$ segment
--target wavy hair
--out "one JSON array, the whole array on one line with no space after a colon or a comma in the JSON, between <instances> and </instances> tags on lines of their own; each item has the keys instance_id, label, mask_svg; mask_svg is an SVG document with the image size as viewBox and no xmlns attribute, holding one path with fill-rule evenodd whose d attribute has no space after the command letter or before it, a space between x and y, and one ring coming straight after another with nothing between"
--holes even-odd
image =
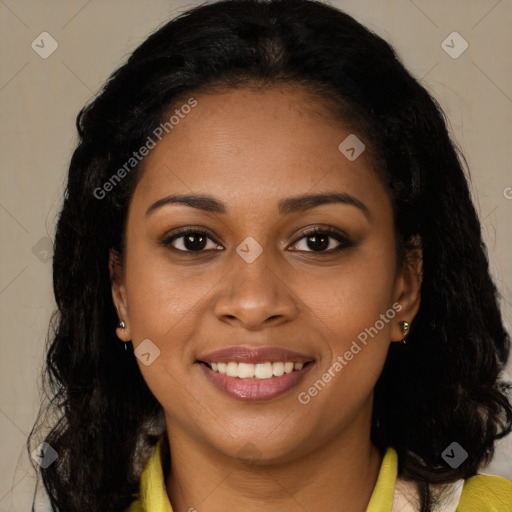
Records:
<instances>
[{"instance_id":1,"label":"wavy hair","mask_svg":"<svg viewBox=\"0 0 512 512\"><path fill-rule=\"evenodd\" d=\"M486 249L468 185L467 163L447 131L445 115L437 102L405 68L389 43L338 9L313 0L224 0L194 8L163 25L145 40L109 79L96 97L79 112L76 124L80 140L70 161L66 191L56 229L53 266L53 288L58 309L52 318L42 383L49 399L42 406L27 444L30 449L46 424L44 438L58 453L58 459L48 468L39 470L54 512L100 511L118 512L127 508L138 491L141 469L161 430L162 409L144 381L132 350L126 352L114 333L118 318L112 301L108 261L109 249L122 254L128 203L144 167L140 163L100 199L98 191L149 137L173 107L189 95L215 88L270 87L277 83L301 85L331 105L333 114L355 128L370 146L375 170L387 186L393 206L398 264L407 264L407 253L419 238L423 251L423 276L420 307L406 344L392 344L382 373L376 385L371 438L380 451L391 445L398 451L400 476L418 482L422 511L430 511L434 498L430 485L447 483L472 476L492 458L495 441L512 431L512 409L505 385L498 380L510 350L510 340L501 318L498 293L490 274ZM455 470L445 464L440 455L454 439L468 451L468 459Z\"/></svg>"}]
</instances>

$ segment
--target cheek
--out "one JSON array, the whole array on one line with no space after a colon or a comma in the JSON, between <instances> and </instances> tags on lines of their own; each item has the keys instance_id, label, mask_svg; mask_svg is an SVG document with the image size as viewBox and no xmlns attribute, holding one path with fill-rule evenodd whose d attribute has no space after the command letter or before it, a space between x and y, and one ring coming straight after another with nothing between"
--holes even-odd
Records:
<instances>
[{"instance_id":1,"label":"cheek","mask_svg":"<svg viewBox=\"0 0 512 512\"><path fill-rule=\"evenodd\" d=\"M339 351L361 332L375 324L391 308L394 294L395 261L393 244L378 239L359 248L339 266L328 272L323 269L314 269L304 278L303 287L305 291L304 298L314 315L325 323L324 329L334 338ZM387 334L391 324L387 321L383 327L379 321L378 327ZM385 320L394 314L393 309Z\"/></svg>"},{"instance_id":2,"label":"cheek","mask_svg":"<svg viewBox=\"0 0 512 512\"><path fill-rule=\"evenodd\" d=\"M149 352L154 352L158 356L147 366L141 358L136 360L145 381L159 402L168 410L180 409L183 405L183 392L187 372L191 369L192 356L189 341L197 324L196 316L201 306L200 300L207 292L204 278L187 278L177 269L153 255L149 257L140 247L131 252L126 264L126 284L128 299L128 313L133 346L135 350L144 343L151 341Z\"/></svg>"},{"instance_id":3,"label":"cheek","mask_svg":"<svg viewBox=\"0 0 512 512\"><path fill-rule=\"evenodd\" d=\"M317 383L313 388L304 389L303 399L315 401L320 411L338 410L339 420L351 414L367 400L381 372L386 359L391 337L391 328L396 319L396 311L393 307L395 266L394 245L381 238L364 246L343 264L332 272L328 279L319 279L319 274L309 275L306 283L309 297L308 304L314 320L324 339L325 357L320 366Z\"/></svg>"},{"instance_id":4,"label":"cheek","mask_svg":"<svg viewBox=\"0 0 512 512\"><path fill-rule=\"evenodd\" d=\"M155 339L161 346L165 346L170 339L179 340L176 331L183 332L187 324L187 317L193 317L195 310L201 307L201 298L207 294L209 286L203 276L198 272L170 264L163 252L157 251L143 242L134 242L126 262L126 283L130 324L133 339L135 343L141 339L148 338Z\"/></svg>"}]
</instances>

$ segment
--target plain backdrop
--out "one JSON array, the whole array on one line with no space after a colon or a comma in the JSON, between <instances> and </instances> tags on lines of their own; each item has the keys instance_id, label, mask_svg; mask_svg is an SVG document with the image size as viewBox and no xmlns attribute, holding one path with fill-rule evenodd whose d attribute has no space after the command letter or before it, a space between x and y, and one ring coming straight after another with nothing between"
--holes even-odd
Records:
<instances>
[{"instance_id":1,"label":"plain backdrop","mask_svg":"<svg viewBox=\"0 0 512 512\"><path fill-rule=\"evenodd\" d=\"M1 171L0 216L2 260L0 271L1 340L0 345L0 512L30 510L35 480L25 448L25 442L38 410L40 373L48 322L54 307L51 277L51 247L56 217L61 203L68 163L76 142L75 118L80 108L92 97L107 78L152 31L185 9L200 3L163 0L0 0L1 65L0 86L0 139ZM507 328L512 331L511 285L512 281L512 175L511 171L512 65L510 54L512 47L512 1L508 0L333 0L332 4L340 7L390 42L396 49L408 68L437 99L447 114L452 135L465 154L471 170L471 186L488 250L493 274L502 296L502 309ZM493 463L485 472L512 478L512 443L509 435L499 446ZM45 37L45 52L58 43L57 50L43 59L40 38ZM451 47L451 56L442 46L446 39ZM465 44L469 46L459 57L453 57ZM510 365L505 378L511 379Z\"/></svg>"}]
</instances>

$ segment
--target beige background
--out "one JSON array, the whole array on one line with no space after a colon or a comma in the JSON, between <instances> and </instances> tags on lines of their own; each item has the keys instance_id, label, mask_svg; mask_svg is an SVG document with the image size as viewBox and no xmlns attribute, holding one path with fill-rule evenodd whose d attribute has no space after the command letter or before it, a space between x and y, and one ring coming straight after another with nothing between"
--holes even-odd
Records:
<instances>
[{"instance_id":1,"label":"beige background","mask_svg":"<svg viewBox=\"0 0 512 512\"><path fill-rule=\"evenodd\" d=\"M98 89L108 76L151 31L187 7L199 3L164 0L44 0L0 0L1 66L0 86L1 124L1 167L0 215L2 259L0 274L0 303L2 334L0 345L0 512L30 510L35 480L25 452L24 443L37 412L39 375L48 320L53 309L50 241L63 190L67 165L76 141L74 120L79 110ZM344 9L394 45L408 68L434 94L448 115L453 136L466 154L472 173L472 187L488 247L493 273L503 297L503 311L508 330L512 331L511 285L512 281L512 232L510 228L512 208L511 140L512 102L512 31L512 0L341 0L331 2ZM500 443L495 459L486 472L512 477L512 442ZM458 31L470 46L458 59L451 58L441 47L441 42L454 31ZM58 43L58 49L46 59L41 58L30 45L43 32L48 32Z\"/></svg>"}]
</instances>

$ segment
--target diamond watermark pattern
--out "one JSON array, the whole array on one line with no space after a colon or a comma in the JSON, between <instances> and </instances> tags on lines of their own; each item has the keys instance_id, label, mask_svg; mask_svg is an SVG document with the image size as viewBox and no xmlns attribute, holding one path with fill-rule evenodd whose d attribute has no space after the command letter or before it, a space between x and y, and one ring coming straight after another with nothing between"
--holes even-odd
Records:
<instances>
[{"instance_id":1,"label":"diamond watermark pattern","mask_svg":"<svg viewBox=\"0 0 512 512\"><path fill-rule=\"evenodd\" d=\"M262 455L260 451L254 443L248 442L239 450L237 455L242 460L245 465L251 466L257 462L261 459Z\"/></svg>"},{"instance_id":2,"label":"diamond watermark pattern","mask_svg":"<svg viewBox=\"0 0 512 512\"><path fill-rule=\"evenodd\" d=\"M43 237L32 247L32 252L41 262L45 263L52 259L53 251L53 245L51 241L48 237Z\"/></svg>"},{"instance_id":3,"label":"diamond watermark pattern","mask_svg":"<svg viewBox=\"0 0 512 512\"><path fill-rule=\"evenodd\" d=\"M58 47L58 42L47 32L43 32L37 36L31 44L32 49L38 54L41 58L46 59L53 54Z\"/></svg>"},{"instance_id":4,"label":"diamond watermark pattern","mask_svg":"<svg viewBox=\"0 0 512 512\"><path fill-rule=\"evenodd\" d=\"M236 252L249 264L255 261L258 256L263 252L263 249L257 241L252 237L248 237L237 247Z\"/></svg>"},{"instance_id":5,"label":"diamond watermark pattern","mask_svg":"<svg viewBox=\"0 0 512 512\"><path fill-rule=\"evenodd\" d=\"M348 160L353 161L357 159L365 150L365 145L355 134L351 134L342 141L338 147L339 150Z\"/></svg>"},{"instance_id":6,"label":"diamond watermark pattern","mask_svg":"<svg viewBox=\"0 0 512 512\"><path fill-rule=\"evenodd\" d=\"M441 44L442 49L453 59L457 59L465 52L468 47L468 42L457 32L455 31L448 35L448 36Z\"/></svg>"},{"instance_id":7,"label":"diamond watermark pattern","mask_svg":"<svg viewBox=\"0 0 512 512\"><path fill-rule=\"evenodd\" d=\"M151 340L145 339L134 351L135 356L146 366L151 365L160 355L160 350Z\"/></svg>"},{"instance_id":8,"label":"diamond watermark pattern","mask_svg":"<svg viewBox=\"0 0 512 512\"><path fill-rule=\"evenodd\" d=\"M443 452L441 456L446 461L448 465L454 469L458 468L468 457L468 454L461 445L456 442L452 442Z\"/></svg>"},{"instance_id":9,"label":"diamond watermark pattern","mask_svg":"<svg viewBox=\"0 0 512 512\"><path fill-rule=\"evenodd\" d=\"M46 469L57 459L58 455L51 445L43 441L31 454L32 459L42 468Z\"/></svg>"}]
</instances>

